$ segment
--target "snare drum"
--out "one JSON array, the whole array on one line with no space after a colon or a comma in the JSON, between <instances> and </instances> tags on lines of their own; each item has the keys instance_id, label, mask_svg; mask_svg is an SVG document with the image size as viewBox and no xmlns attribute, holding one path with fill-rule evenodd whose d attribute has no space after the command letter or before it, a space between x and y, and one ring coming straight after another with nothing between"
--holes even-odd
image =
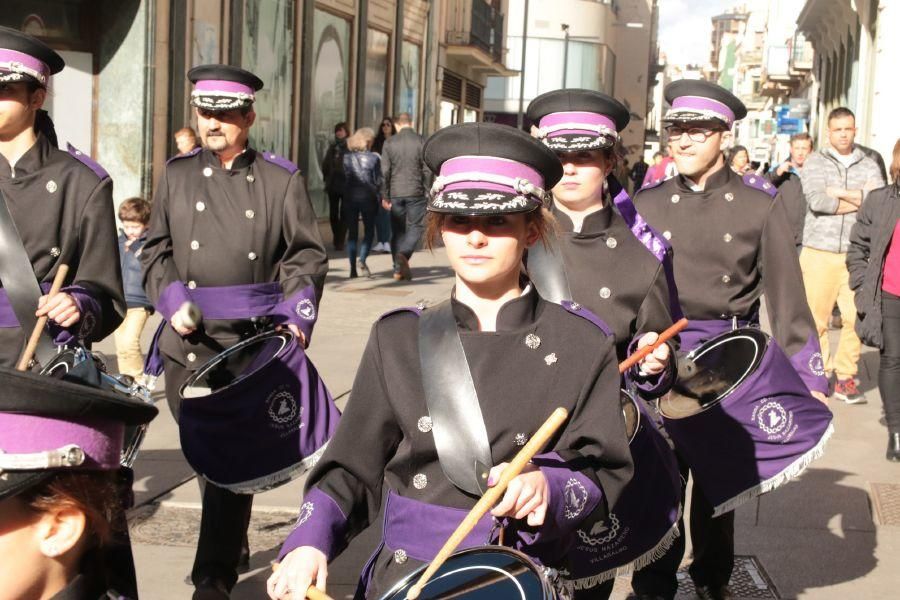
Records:
<instances>
[{"instance_id":1,"label":"snare drum","mask_svg":"<svg viewBox=\"0 0 900 600\"><path fill-rule=\"evenodd\" d=\"M570 597L555 575L555 571L536 565L526 554L496 545L464 550L453 554L437 571L426 584L419 597L422 600L455 599L478 600L563 600ZM405 600L408 592L418 581L427 566L425 565L399 582L382 600Z\"/></svg>"},{"instance_id":2,"label":"snare drum","mask_svg":"<svg viewBox=\"0 0 900 600\"><path fill-rule=\"evenodd\" d=\"M182 449L189 463L202 476L217 485L237 493L256 493L282 485L301 475L317 461L336 427L340 415L329 392L301 346L288 330L261 333L234 346L214 357L190 376L179 389L181 404L179 426Z\"/></svg>"},{"instance_id":3,"label":"snare drum","mask_svg":"<svg viewBox=\"0 0 900 600\"><path fill-rule=\"evenodd\" d=\"M832 414L826 406L811 396L805 384L783 351L766 333L754 328L741 328L712 337L679 360L679 377L668 396L659 400L659 407L668 433L676 447L692 470L696 482L712 505L716 516L735 509L748 500L773 489L802 472L810 462L821 455L832 432Z\"/></svg>"},{"instance_id":4,"label":"snare drum","mask_svg":"<svg viewBox=\"0 0 900 600\"><path fill-rule=\"evenodd\" d=\"M106 372L106 367L99 356L81 347L74 348L61 348L59 353L41 370L41 374L110 390L139 401L149 404L154 404L149 390L126 375L111 375ZM148 424L125 427L123 448L120 461L121 465L129 468L133 466L148 429Z\"/></svg>"}]
</instances>

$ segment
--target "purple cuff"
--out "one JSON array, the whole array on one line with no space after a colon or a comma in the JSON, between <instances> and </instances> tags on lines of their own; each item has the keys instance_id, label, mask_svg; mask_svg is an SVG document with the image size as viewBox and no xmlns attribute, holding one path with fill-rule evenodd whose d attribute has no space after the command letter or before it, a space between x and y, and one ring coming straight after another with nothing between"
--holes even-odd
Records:
<instances>
[{"instance_id":1,"label":"purple cuff","mask_svg":"<svg viewBox=\"0 0 900 600\"><path fill-rule=\"evenodd\" d=\"M650 399L658 398L667 392L671 387L675 379L675 352L671 345L667 341L670 351L670 355L664 371L656 375L649 375L645 376L640 374L639 365L632 367L626 375L628 381L633 383L636 389L640 392L642 397ZM628 347L627 353L630 357L637 349L639 338L637 335L631 342Z\"/></svg>"},{"instance_id":2,"label":"purple cuff","mask_svg":"<svg viewBox=\"0 0 900 600\"><path fill-rule=\"evenodd\" d=\"M796 353L790 357L790 361L810 391L815 391L823 393L827 395L828 391L828 381L825 375L824 361L822 356L818 339L814 334L811 334L805 346Z\"/></svg>"},{"instance_id":3,"label":"purple cuff","mask_svg":"<svg viewBox=\"0 0 900 600\"><path fill-rule=\"evenodd\" d=\"M309 285L276 305L272 313L273 320L277 325L294 324L302 331L306 339L307 347L311 340L313 328L318 316L317 304L314 286Z\"/></svg>"},{"instance_id":4,"label":"purple cuff","mask_svg":"<svg viewBox=\"0 0 900 600\"><path fill-rule=\"evenodd\" d=\"M539 467L547 480L550 491L547 514L540 532L544 540L563 537L573 534L584 520L592 513L602 500L603 493L597 484L581 472L572 470L558 453L552 452L536 456L532 462Z\"/></svg>"},{"instance_id":5,"label":"purple cuff","mask_svg":"<svg viewBox=\"0 0 900 600\"><path fill-rule=\"evenodd\" d=\"M169 323L172 317L181 307L185 303L191 301L191 298L187 288L183 282L179 281L174 281L167 286L160 295L159 299L155 308L163 317Z\"/></svg>"},{"instance_id":6,"label":"purple cuff","mask_svg":"<svg viewBox=\"0 0 900 600\"><path fill-rule=\"evenodd\" d=\"M80 314L79 320L72 326L68 328L63 328L54 323L50 323L50 331L55 343L59 345L66 345L76 343L81 340L92 340L91 335L95 329L101 314L101 308L100 304L90 291L80 286L74 285L63 287L60 291L71 295Z\"/></svg>"},{"instance_id":7,"label":"purple cuff","mask_svg":"<svg viewBox=\"0 0 900 600\"><path fill-rule=\"evenodd\" d=\"M337 503L327 494L314 487L306 495L300 509L297 521L293 530L286 539L279 553L277 561L281 561L288 553L302 546L311 546L323 552L331 562L341 544L347 520Z\"/></svg>"}]
</instances>

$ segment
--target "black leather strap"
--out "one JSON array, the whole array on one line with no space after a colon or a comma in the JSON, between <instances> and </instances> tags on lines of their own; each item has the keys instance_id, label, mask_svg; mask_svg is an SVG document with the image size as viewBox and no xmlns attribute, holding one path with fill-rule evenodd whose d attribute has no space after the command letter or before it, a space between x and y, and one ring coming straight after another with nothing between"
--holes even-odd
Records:
<instances>
[{"instance_id":1,"label":"black leather strap","mask_svg":"<svg viewBox=\"0 0 900 600\"><path fill-rule=\"evenodd\" d=\"M420 317L418 338L421 369L426 402L432 422L432 432L442 470L451 482L462 490L474 495L482 495L487 488L487 479L492 464L491 449L472 377L460 338L450 301L425 310Z\"/></svg>"},{"instance_id":2,"label":"black leather strap","mask_svg":"<svg viewBox=\"0 0 900 600\"><path fill-rule=\"evenodd\" d=\"M34 313L37 309L39 297L43 294L28 256L11 215L4 195L0 191L0 280L7 295L11 306L22 328L27 340L38 321ZM46 332L40 339L35 356L40 363L45 364L57 353L56 348Z\"/></svg>"},{"instance_id":3,"label":"black leather strap","mask_svg":"<svg viewBox=\"0 0 900 600\"><path fill-rule=\"evenodd\" d=\"M559 304L563 301L572 301L572 296L563 259L557 245L549 247L539 242L528 249L527 258L527 272L529 278L542 298L552 303Z\"/></svg>"}]
</instances>

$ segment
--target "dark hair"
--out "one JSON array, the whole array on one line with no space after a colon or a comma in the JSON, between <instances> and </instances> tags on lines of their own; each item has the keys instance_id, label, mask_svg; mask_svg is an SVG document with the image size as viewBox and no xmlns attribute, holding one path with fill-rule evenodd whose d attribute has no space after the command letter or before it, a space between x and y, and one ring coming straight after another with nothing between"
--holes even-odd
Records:
<instances>
[{"instance_id":1,"label":"dark hair","mask_svg":"<svg viewBox=\"0 0 900 600\"><path fill-rule=\"evenodd\" d=\"M35 133L43 134L54 148L58 148L58 139L53 122L46 110L42 109L38 109L35 115L35 119L33 127ZM39 89L47 89L34 79L29 78L24 81L27 95L30 97L33 93Z\"/></svg>"},{"instance_id":2,"label":"dark hair","mask_svg":"<svg viewBox=\"0 0 900 600\"><path fill-rule=\"evenodd\" d=\"M131 221L138 222L145 225L149 222L151 211L151 203L144 199L139 197L134 197L123 201L118 210L118 216L120 221Z\"/></svg>"},{"instance_id":3,"label":"dark hair","mask_svg":"<svg viewBox=\"0 0 900 600\"><path fill-rule=\"evenodd\" d=\"M548 209L542 208L525 213L527 223L533 223L537 226L539 234L538 241L548 247L557 232L557 225L555 219ZM441 238L442 228L445 219L451 215L443 213L438 213L429 211L426 216L426 229L424 239L425 247L432 251Z\"/></svg>"},{"instance_id":4,"label":"dark hair","mask_svg":"<svg viewBox=\"0 0 900 600\"><path fill-rule=\"evenodd\" d=\"M391 136L397 133L396 127L390 117L385 116L378 127L375 139L372 145L372 151L376 153L381 153L386 137L383 130L383 125L386 123L390 123L391 127Z\"/></svg>"},{"instance_id":5,"label":"dark hair","mask_svg":"<svg viewBox=\"0 0 900 600\"><path fill-rule=\"evenodd\" d=\"M849 108L845 107L839 107L832 110L829 114L827 119L827 123L829 123L834 119L848 117L854 118L855 122L855 115Z\"/></svg>"},{"instance_id":6,"label":"dark hair","mask_svg":"<svg viewBox=\"0 0 900 600\"><path fill-rule=\"evenodd\" d=\"M115 533L115 523L123 521L116 518L118 512L123 510L122 499L117 478L117 471L81 471L79 472L59 472L35 486L18 495L17 499L25 504L29 509L38 514L62 507L74 509L84 513L86 521L86 534L91 542L89 546L101 546L109 542Z\"/></svg>"},{"instance_id":7,"label":"dark hair","mask_svg":"<svg viewBox=\"0 0 900 600\"><path fill-rule=\"evenodd\" d=\"M890 175L893 180L895 186L900 187L900 139L898 139L894 146L892 154L892 160L889 171Z\"/></svg>"},{"instance_id":8,"label":"dark hair","mask_svg":"<svg viewBox=\"0 0 900 600\"><path fill-rule=\"evenodd\" d=\"M726 160L728 165L731 166L732 162L737 155L742 151L746 153L749 161L750 157L749 152L746 147L740 145L736 145L730 149L727 155Z\"/></svg>"},{"instance_id":9,"label":"dark hair","mask_svg":"<svg viewBox=\"0 0 900 600\"><path fill-rule=\"evenodd\" d=\"M336 135L338 131L343 130L344 130L347 135L349 136L350 132L347 122L338 122L334 127L334 132Z\"/></svg>"},{"instance_id":10,"label":"dark hair","mask_svg":"<svg viewBox=\"0 0 900 600\"><path fill-rule=\"evenodd\" d=\"M801 132L795 134L790 137L789 142L790 145L797 141L809 141L811 146L813 145L813 138L809 133L805 132Z\"/></svg>"}]
</instances>

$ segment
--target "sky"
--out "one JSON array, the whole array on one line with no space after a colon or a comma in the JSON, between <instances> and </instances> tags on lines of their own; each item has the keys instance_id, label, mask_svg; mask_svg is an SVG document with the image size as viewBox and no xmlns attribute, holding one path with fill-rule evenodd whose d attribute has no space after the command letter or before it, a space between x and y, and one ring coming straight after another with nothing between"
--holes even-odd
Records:
<instances>
[{"instance_id":1,"label":"sky","mask_svg":"<svg viewBox=\"0 0 900 600\"><path fill-rule=\"evenodd\" d=\"M705 64L709 61L711 26L711 17L735 6L749 3L745 0L659 0L659 43L661 51L665 53L670 64Z\"/></svg>"}]
</instances>

